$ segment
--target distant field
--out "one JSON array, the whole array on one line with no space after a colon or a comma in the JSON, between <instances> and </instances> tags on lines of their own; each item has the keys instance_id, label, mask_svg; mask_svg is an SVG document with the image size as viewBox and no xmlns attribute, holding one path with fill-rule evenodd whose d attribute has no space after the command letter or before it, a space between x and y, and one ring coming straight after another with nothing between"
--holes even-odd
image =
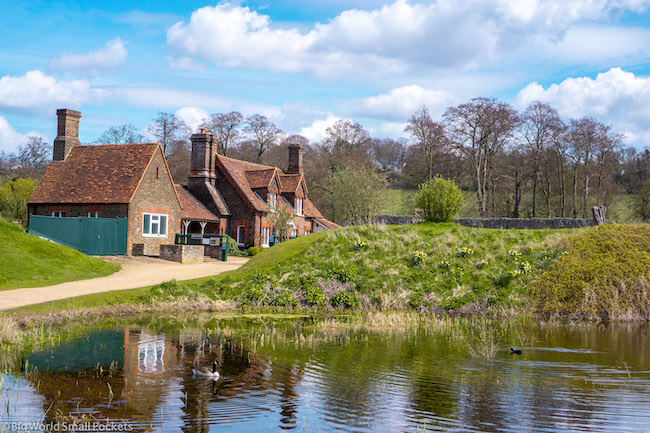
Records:
<instances>
[{"instance_id":1,"label":"distant field","mask_svg":"<svg viewBox=\"0 0 650 433\"><path fill-rule=\"evenodd\" d=\"M415 196L418 191L410 190L404 190L388 189L385 193L385 204L381 211L382 214L403 215L412 215L415 207ZM607 214L607 219L621 223L630 223L641 222L634 210L634 204L635 196L627 194L620 194L613 197L609 206ZM463 204L459 212L458 217L465 218L476 218L480 216L476 202L476 196L474 191L462 191L463 195ZM521 217L525 217L524 213Z\"/></svg>"}]
</instances>

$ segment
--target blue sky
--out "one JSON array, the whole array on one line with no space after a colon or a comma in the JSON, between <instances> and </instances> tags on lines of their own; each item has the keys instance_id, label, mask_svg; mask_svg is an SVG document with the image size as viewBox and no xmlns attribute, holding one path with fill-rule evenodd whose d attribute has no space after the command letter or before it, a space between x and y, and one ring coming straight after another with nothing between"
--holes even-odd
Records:
<instances>
[{"instance_id":1,"label":"blue sky","mask_svg":"<svg viewBox=\"0 0 650 433\"><path fill-rule=\"evenodd\" d=\"M158 111L174 112L194 128L205 114L238 110L246 116L260 111L288 133L301 133L317 141L328 125L341 118L361 122L376 137L402 137L405 121L424 103L438 119L447 107L477 96L498 97L521 109L534 100L548 100L565 118L592 115L625 134L627 143L643 149L650 141L650 0L530 0L346 1L161 2L147 1L19 2L0 1L0 150L12 151L34 133L52 141L56 133L55 109L72 108L82 111L80 139L89 143L109 126L129 122L144 131Z\"/></svg>"}]
</instances>

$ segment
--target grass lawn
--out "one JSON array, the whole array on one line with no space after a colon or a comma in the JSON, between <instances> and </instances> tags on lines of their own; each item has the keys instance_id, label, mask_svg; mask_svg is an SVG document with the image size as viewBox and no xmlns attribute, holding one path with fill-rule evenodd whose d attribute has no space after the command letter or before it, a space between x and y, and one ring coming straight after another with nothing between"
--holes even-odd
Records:
<instances>
[{"instance_id":1,"label":"grass lawn","mask_svg":"<svg viewBox=\"0 0 650 433\"><path fill-rule=\"evenodd\" d=\"M281 244L261 252L239 269L218 276L179 282L174 281L151 287L110 293L102 293L22 308L20 311L59 310L125 304L140 304L153 305L180 300L199 302L203 300L231 300L246 308L282 308L293 311L294 306L328 308L336 306L365 310L427 308L458 309L477 302L489 307L504 307L521 305L528 284L537 272L552 262L558 255L557 242L573 231L559 230L494 230L467 228L454 224L439 224L424 223L404 226L359 226L308 235Z\"/></svg>"},{"instance_id":2,"label":"grass lawn","mask_svg":"<svg viewBox=\"0 0 650 433\"><path fill-rule=\"evenodd\" d=\"M21 227L4 219L0 219L0 290L17 288L46 286L69 281L92 278L108 275L120 269L119 265L108 263L96 258L90 257L73 249L56 244L33 235L26 234Z\"/></svg>"}]
</instances>

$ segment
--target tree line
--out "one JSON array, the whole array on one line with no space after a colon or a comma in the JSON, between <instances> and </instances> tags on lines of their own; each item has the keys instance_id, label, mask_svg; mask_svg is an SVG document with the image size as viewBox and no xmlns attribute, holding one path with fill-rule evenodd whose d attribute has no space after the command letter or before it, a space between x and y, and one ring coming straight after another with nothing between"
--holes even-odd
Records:
<instances>
[{"instance_id":1,"label":"tree line","mask_svg":"<svg viewBox=\"0 0 650 433\"><path fill-rule=\"evenodd\" d=\"M360 222L381 211L385 200L383 192L386 188L411 189L438 176L454 180L464 191L471 191L477 214L486 217L590 217L592 205L609 205L616 194L630 194L634 199L634 209L639 219L650 219L650 150L639 151L624 144L624 137L610 126L590 117L563 119L551 105L537 100L520 113L512 105L492 98L473 98L466 102L446 109L440 119L434 120L424 105L413 113L404 129L408 139L377 139L359 123L348 120L337 121L327 129L323 139L312 143L305 137L284 132L264 115L256 114L246 117L237 111L210 114L199 126L219 138L219 153L229 157L286 168L289 143L301 143L304 147L304 171L311 198L327 217L344 224ZM192 132L179 118L170 113L160 112L146 130L164 148L174 180L185 183L190 167L191 147L189 139ZM51 145L38 138L33 137L14 154L0 153L0 175L7 179L17 177L40 178L51 156ZM146 139L134 125L126 124L108 128L94 143L142 143Z\"/></svg>"}]
</instances>

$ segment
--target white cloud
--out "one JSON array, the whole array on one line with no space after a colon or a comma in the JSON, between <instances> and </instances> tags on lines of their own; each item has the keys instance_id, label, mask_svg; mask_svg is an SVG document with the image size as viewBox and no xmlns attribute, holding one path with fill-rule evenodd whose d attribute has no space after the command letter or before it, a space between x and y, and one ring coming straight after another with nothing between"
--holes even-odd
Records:
<instances>
[{"instance_id":1,"label":"white cloud","mask_svg":"<svg viewBox=\"0 0 650 433\"><path fill-rule=\"evenodd\" d=\"M107 42L103 48L84 54L64 54L51 60L49 66L49 70L55 72L70 72L82 76L96 76L117 68L125 62L127 57L127 50L124 42L119 37Z\"/></svg>"},{"instance_id":2,"label":"white cloud","mask_svg":"<svg viewBox=\"0 0 650 433\"><path fill-rule=\"evenodd\" d=\"M650 57L650 29L635 27L589 26L577 26L568 30L562 40L555 41L539 38L521 50L524 57L528 56L532 53L537 56L541 56L554 62L573 63L595 63L617 59L621 62L631 58L637 63L641 60Z\"/></svg>"},{"instance_id":3,"label":"white cloud","mask_svg":"<svg viewBox=\"0 0 650 433\"><path fill-rule=\"evenodd\" d=\"M534 38L554 42L561 41L569 27L577 22L607 19L611 14L629 10L640 13L648 8L648 1L584 0L471 0L462 2L439 0L430 4L418 4L403 0L398 1L373 10L348 9L325 23L316 23L308 30L287 26L283 28L273 25L269 16L234 3L226 3L201 8L193 12L189 22L178 22L167 30L167 46L173 64L181 66L200 60L231 67L252 67L284 72L305 72L324 78L354 77L362 74L389 75L419 68L473 67L491 62L510 49L524 45L527 39Z\"/></svg>"},{"instance_id":4,"label":"white cloud","mask_svg":"<svg viewBox=\"0 0 650 433\"><path fill-rule=\"evenodd\" d=\"M313 122L310 126L302 128L299 133L308 139L311 143L315 143L325 138L327 128L328 128L338 121L343 119L332 115L327 117L326 119L320 119Z\"/></svg>"},{"instance_id":5,"label":"white cloud","mask_svg":"<svg viewBox=\"0 0 650 433\"><path fill-rule=\"evenodd\" d=\"M446 91L426 89L416 85L410 85L392 89L387 93L363 99L360 103L354 102L358 106L357 113L365 116L388 119L405 119L411 116L420 106L425 105L430 109L434 116L442 113L446 107L454 103L455 97Z\"/></svg>"},{"instance_id":6,"label":"white cloud","mask_svg":"<svg viewBox=\"0 0 650 433\"><path fill-rule=\"evenodd\" d=\"M49 76L38 70L28 71L25 75L18 77L7 75L0 78L0 107L13 111L46 113L51 114L56 108L68 108L79 109L83 103L91 102L100 102L109 95L105 90L91 87L90 82L83 80L58 81L53 77Z\"/></svg>"},{"instance_id":7,"label":"white cloud","mask_svg":"<svg viewBox=\"0 0 650 433\"><path fill-rule=\"evenodd\" d=\"M208 112L200 107L190 106L186 106L179 109L175 112L176 117L184 121L185 123L191 130L194 133L198 131L198 127L208 116Z\"/></svg>"},{"instance_id":8,"label":"white cloud","mask_svg":"<svg viewBox=\"0 0 650 433\"><path fill-rule=\"evenodd\" d=\"M552 84L547 89L535 82L529 84L519 92L514 101L516 106L521 109L525 108L530 102L537 100L547 101L559 111L562 116L575 118L585 116L592 116L612 125L614 129L625 133L629 143L647 145L650 138L650 77L639 77L618 68L613 68L608 71L600 74L594 79L588 77L568 78L558 84Z\"/></svg>"},{"instance_id":9,"label":"white cloud","mask_svg":"<svg viewBox=\"0 0 650 433\"><path fill-rule=\"evenodd\" d=\"M3 116L0 116L0 151L4 151L10 153L15 151L20 146L26 144L30 136L39 136L43 137L42 135L34 132L30 132L26 134L22 134L16 131Z\"/></svg>"}]
</instances>

